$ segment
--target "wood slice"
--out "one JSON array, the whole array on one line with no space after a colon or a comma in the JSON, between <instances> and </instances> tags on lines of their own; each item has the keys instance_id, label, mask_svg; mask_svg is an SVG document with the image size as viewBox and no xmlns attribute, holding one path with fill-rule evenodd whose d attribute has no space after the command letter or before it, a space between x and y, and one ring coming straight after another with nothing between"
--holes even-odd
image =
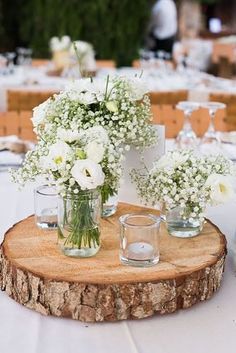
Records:
<instances>
[{"instance_id":1,"label":"wood slice","mask_svg":"<svg viewBox=\"0 0 236 353\"><path fill-rule=\"evenodd\" d=\"M168 235L165 225L161 224L160 239L160 245L161 253L160 262L155 266L147 268L138 268L122 265L119 261L119 232L118 217L124 213L143 212L150 213L150 210L127 204L120 203L116 215L102 221L102 248L95 257L83 259L77 259L64 256L60 251L56 243L57 239L56 231L47 231L38 229L34 222L34 217L30 217L13 226L6 234L0 249L0 288L16 301L45 315L52 315L90 322L97 321L113 321L127 319L138 319L150 316L156 313L164 314L173 312L181 308L187 308L200 301L209 299L220 286L223 273L226 251L226 239L215 226L207 221L202 232L198 237L184 239L176 238ZM151 213L158 213L152 209Z\"/></svg>"}]
</instances>

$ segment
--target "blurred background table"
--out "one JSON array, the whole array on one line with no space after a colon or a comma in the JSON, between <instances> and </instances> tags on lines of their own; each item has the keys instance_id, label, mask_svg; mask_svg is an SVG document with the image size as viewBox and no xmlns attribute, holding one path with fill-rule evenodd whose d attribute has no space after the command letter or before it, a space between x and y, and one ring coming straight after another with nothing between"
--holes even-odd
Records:
<instances>
[{"instance_id":1,"label":"blurred background table","mask_svg":"<svg viewBox=\"0 0 236 353\"><path fill-rule=\"evenodd\" d=\"M130 77L141 74L149 92L152 108L154 123L162 124L166 126L166 137L171 138L176 137L182 126L183 122L183 117L181 113L174 108L179 101L187 100L196 101L207 101L209 100L222 102L227 105L226 110L217 113L216 125L216 129L220 131L229 131L236 130L236 86L234 81L215 77L208 74L190 69L180 69L176 70L167 66L162 68L155 67L135 68L129 67L117 69L113 67L101 68L97 73L98 78L104 77L109 73L110 76L118 75ZM32 115L32 109L50 97L64 88L73 78L57 77L52 77L47 75L45 68L39 67L34 67L25 71L18 67L11 75L0 77L1 84L0 89L0 136L15 134L24 139L35 140L32 124L30 119ZM193 114L192 122L198 136L202 136L207 129L209 121L209 117L206 111L198 111Z\"/></svg>"}]
</instances>

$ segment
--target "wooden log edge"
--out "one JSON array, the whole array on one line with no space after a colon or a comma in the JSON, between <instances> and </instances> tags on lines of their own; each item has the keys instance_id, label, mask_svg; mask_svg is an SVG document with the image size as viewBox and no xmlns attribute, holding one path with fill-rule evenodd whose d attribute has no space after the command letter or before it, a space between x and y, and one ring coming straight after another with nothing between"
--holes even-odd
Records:
<instances>
[{"instance_id":1,"label":"wooden log edge","mask_svg":"<svg viewBox=\"0 0 236 353\"><path fill-rule=\"evenodd\" d=\"M219 289L222 279L224 268L226 253L226 239L222 235L222 240L224 244L222 253L218 256L212 264L203 269L198 270L188 275L179 277L175 279L168 279L155 282L141 283L94 285L95 284L58 281L41 278L37 275L16 267L12 262L8 260L4 253L4 247L0 246L0 288L4 291L17 302L44 315L52 315L60 317L65 317L86 322L92 322L113 321L129 319L139 319L151 316L155 314L161 314L172 313L179 309L186 309L197 303L211 298L215 291Z\"/></svg>"}]
</instances>

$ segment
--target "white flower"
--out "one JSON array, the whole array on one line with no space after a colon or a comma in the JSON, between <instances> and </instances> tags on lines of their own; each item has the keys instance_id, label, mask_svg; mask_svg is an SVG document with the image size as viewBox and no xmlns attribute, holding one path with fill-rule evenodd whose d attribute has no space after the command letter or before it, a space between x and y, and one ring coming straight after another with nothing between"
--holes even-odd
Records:
<instances>
[{"instance_id":1,"label":"white flower","mask_svg":"<svg viewBox=\"0 0 236 353\"><path fill-rule=\"evenodd\" d=\"M183 164L189 159L189 155L187 154L183 154L178 152L178 151L174 151L176 152L173 152L172 157L175 168L182 165Z\"/></svg>"},{"instance_id":2,"label":"white flower","mask_svg":"<svg viewBox=\"0 0 236 353\"><path fill-rule=\"evenodd\" d=\"M52 178L57 185L60 193L80 191L80 187L71 174L75 161L87 159L94 163L99 161L106 178L106 186L113 192L117 190L122 172L121 164L125 154L125 150L129 150L130 146L134 145L138 148L150 146L156 143L156 136L155 129L149 124L150 116L150 101L148 96L141 97L145 91L140 79L129 80L118 77L106 77L102 79L82 79L74 82L68 86L66 90L56 95L41 106L35 109L33 121L38 139L38 143L33 152L26 156L23 166L16 174L15 180L23 184L28 180L35 180L36 175L43 174L47 177ZM53 38L52 42L58 49L62 50L62 45L68 44L68 39ZM89 179L87 173L84 177L88 184ZM85 53L84 58L87 64L88 58ZM135 101L142 98L142 103Z\"/></svg>"},{"instance_id":3,"label":"white flower","mask_svg":"<svg viewBox=\"0 0 236 353\"><path fill-rule=\"evenodd\" d=\"M71 46L70 51L72 55L75 55L75 51L74 46L75 46L77 51L79 55L84 55L89 53L94 54L93 48L91 44L87 42L83 41L74 41Z\"/></svg>"},{"instance_id":4,"label":"white flower","mask_svg":"<svg viewBox=\"0 0 236 353\"><path fill-rule=\"evenodd\" d=\"M105 176L100 165L91 160L87 159L83 159L85 160L77 160L71 170L71 173L73 177L79 185L80 186L82 190L89 189L93 189L103 184Z\"/></svg>"},{"instance_id":5,"label":"white flower","mask_svg":"<svg viewBox=\"0 0 236 353\"><path fill-rule=\"evenodd\" d=\"M231 183L229 179L229 177L223 175L217 174L213 174L208 177L206 181L205 186L210 187L210 195L212 203L215 205L226 202L232 198L234 194L234 191Z\"/></svg>"},{"instance_id":6,"label":"white flower","mask_svg":"<svg viewBox=\"0 0 236 353\"><path fill-rule=\"evenodd\" d=\"M182 153L177 152L179 151L176 151L168 153L160 158L155 164L155 169L157 168L162 169L166 169L164 168L171 169L176 168L180 166L186 162L189 156L187 154L185 155Z\"/></svg>"},{"instance_id":7,"label":"white flower","mask_svg":"<svg viewBox=\"0 0 236 353\"><path fill-rule=\"evenodd\" d=\"M91 71L95 71L96 69L95 53L91 44L83 41L77 41L73 42L70 49L70 53L75 59L79 61L80 68L83 70ZM76 51L75 53L75 49L76 47Z\"/></svg>"},{"instance_id":8,"label":"white flower","mask_svg":"<svg viewBox=\"0 0 236 353\"><path fill-rule=\"evenodd\" d=\"M63 37L62 35L61 42L62 46L66 47L64 48L69 48L69 47L71 44L71 40L69 36L68 35L64 35Z\"/></svg>"},{"instance_id":9,"label":"white flower","mask_svg":"<svg viewBox=\"0 0 236 353\"><path fill-rule=\"evenodd\" d=\"M57 132L57 138L62 141L71 143L72 142L79 140L81 138L81 134L77 131L62 129L64 128L59 128Z\"/></svg>"},{"instance_id":10,"label":"white flower","mask_svg":"<svg viewBox=\"0 0 236 353\"><path fill-rule=\"evenodd\" d=\"M117 112L118 110L118 106L116 101L108 101L107 103L106 101L106 105L105 103L107 109L112 112Z\"/></svg>"},{"instance_id":11,"label":"white flower","mask_svg":"<svg viewBox=\"0 0 236 353\"><path fill-rule=\"evenodd\" d=\"M127 81L130 91L131 99L136 100L141 100L146 93L148 93L149 90L147 84L143 79L139 78L128 78Z\"/></svg>"},{"instance_id":12,"label":"white flower","mask_svg":"<svg viewBox=\"0 0 236 353\"><path fill-rule=\"evenodd\" d=\"M99 163L102 161L104 155L105 149L103 145L99 143L95 142L97 141L93 141L89 143L88 144L85 149L86 155L87 153L87 158L94 161L94 162Z\"/></svg>"},{"instance_id":13,"label":"white flower","mask_svg":"<svg viewBox=\"0 0 236 353\"><path fill-rule=\"evenodd\" d=\"M104 144L104 145L108 143L109 141L109 139L107 131L101 126L93 126L85 131L85 135L90 139L92 140L93 139L99 142Z\"/></svg>"},{"instance_id":14,"label":"white flower","mask_svg":"<svg viewBox=\"0 0 236 353\"><path fill-rule=\"evenodd\" d=\"M173 168L173 162L172 160L168 158L165 155L163 156L156 162L155 163L153 170L154 168L154 170L158 169Z\"/></svg>"},{"instance_id":15,"label":"white flower","mask_svg":"<svg viewBox=\"0 0 236 353\"><path fill-rule=\"evenodd\" d=\"M234 174L231 170L231 161L222 156L213 156L203 157L195 155L193 151L174 151L168 153L157 162L155 163L153 168L144 176L138 171L134 171L133 176L133 180L137 183L139 196L147 202L155 205L157 201L165 202L167 208L171 208L179 206L183 207L183 214L186 218L190 217L194 218L203 217L203 213L207 205L212 205L225 202L233 196L233 183L230 179Z\"/></svg>"},{"instance_id":16,"label":"white flower","mask_svg":"<svg viewBox=\"0 0 236 353\"><path fill-rule=\"evenodd\" d=\"M52 37L50 41L50 47L52 51L56 51L69 50L69 49L71 45L71 41L70 37L65 35L60 39L57 37Z\"/></svg>"},{"instance_id":17,"label":"white flower","mask_svg":"<svg viewBox=\"0 0 236 353\"><path fill-rule=\"evenodd\" d=\"M82 79L74 81L68 85L67 86L65 90L67 96L72 100L76 100L82 104L89 105L93 103L96 103L104 100L106 87L106 81L103 79L93 79L91 82L91 79L85 78L87 79Z\"/></svg>"},{"instance_id":18,"label":"white flower","mask_svg":"<svg viewBox=\"0 0 236 353\"><path fill-rule=\"evenodd\" d=\"M65 143L60 141L56 143L51 145L47 156L42 157L40 163L42 168L45 169L59 170L65 168L65 165L68 160L70 160L70 158L72 154L72 149Z\"/></svg>"},{"instance_id":19,"label":"white flower","mask_svg":"<svg viewBox=\"0 0 236 353\"><path fill-rule=\"evenodd\" d=\"M96 95L92 92L86 92L88 91L82 92L74 91L70 91L68 94L69 98L73 101L77 101L81 104L88 105L98 102L97 101Z\"/></svg>"},{"instance_id":20,"label":"white flower","mask_svg":"<svg viewBox=\"0 0 236 353\"><path fill-rule=\"evenodd\" d=\"M40 124L43 124L46 118L46 112L48 107L49 101L50 100L46 100L46 101L42 103L34 108L33 109L33 115L31 119L34 127L36 127Z\"/></svg>"}]
</instances>

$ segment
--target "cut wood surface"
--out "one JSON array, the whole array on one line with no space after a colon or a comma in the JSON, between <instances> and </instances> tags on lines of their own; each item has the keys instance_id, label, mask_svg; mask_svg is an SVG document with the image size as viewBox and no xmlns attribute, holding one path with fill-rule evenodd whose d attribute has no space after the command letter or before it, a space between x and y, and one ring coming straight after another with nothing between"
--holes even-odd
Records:
<instances>
[{"instance_id":1,"label":"cut wood surface","mask_svg":"<svg viewBox=\"0 0 236 353\"><path fill-rule=\"evenodd\" d=\"M201 235L193 238L183 239L173 237L168 234L163 223L160 232L160 262L155 266L147 268L140 268L122 265L119 260L119 226L118 219L121 214L138 212L157 213L156 211L127 204L120 203L116 214L110 218L102 220L102 247L95 257L83 259L78 259L67 257L61 253L57 243L57 236L56 231L47 231L38 229L35 225L33 216L26 219L13 226L6 234L0 249L0 288L18 302L45 315L53 315L71 318L84 321L112 321L125 319L142 318L152 315L157 312L162 314L173 312L180 308L187 308L200 301L209 299L219 287L222 279L226 250L226 240L219 230L209 222L205 224Z\"/></svg>"}]
</instances>

